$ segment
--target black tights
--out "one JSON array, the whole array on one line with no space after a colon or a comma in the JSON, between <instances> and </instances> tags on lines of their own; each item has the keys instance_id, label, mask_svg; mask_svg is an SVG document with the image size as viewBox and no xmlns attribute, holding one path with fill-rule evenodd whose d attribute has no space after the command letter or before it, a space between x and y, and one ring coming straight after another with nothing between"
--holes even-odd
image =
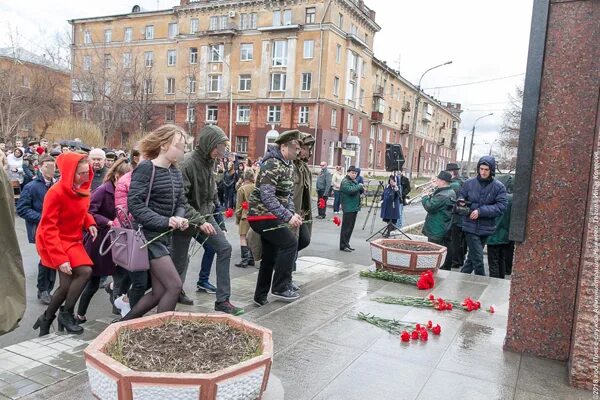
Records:
<instances>
[{"instance_id":1,"label":"black tights","mask_svg":"<svg viewBox=\"0 0 600 400\"><path fill-rule=\"evenodd\" d=\"M182 282L170 256L164 256L150 261L150 273L152 285L152 290L144 295L131 310L122 320L128 320L140 317L157 306L157 312L173 311L174 310L182 288Z\"/></svg>"},{"instance_id":2,"label":"black tights","mask_svg":"<svg viewBox=\"0 0 600 400\"><path fill-rule=\"evenodd\" d=\"M98 291L101 277L97 276L92 276L89 280L84 289L79 300L79 302L77 314L82 317L86 315L90 302L95 293Z\"/></svg>"},{"instance_id":3,"label":"black tights","mask_svg":"<svg viewBox=\"0 0 600 400\"><path fill-rule=\"evenodd\" d=\"M59 270L58 272L60 285L53 294L51 303L48 306L46 310L46 317L53 317L64 302L64 309L72 314L76 303L89 279L92 273L92 268L89 266L81 266L72 269L72 274L68 275Z\"/></svg>"}]
</instances>

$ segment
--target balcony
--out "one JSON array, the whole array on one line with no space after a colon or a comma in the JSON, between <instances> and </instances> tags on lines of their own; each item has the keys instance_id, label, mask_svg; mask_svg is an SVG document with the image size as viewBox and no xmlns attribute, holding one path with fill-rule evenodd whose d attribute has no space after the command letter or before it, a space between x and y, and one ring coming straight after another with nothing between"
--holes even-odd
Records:
<instances>
[{"instance_id":1,"label":"balcony","mask_svg":"<svg viewBox=\"0 0 600 400\"><path fill-rule=\"evenodd\" d=\"M226 26L222 27L218 27L215 29L210 29L210 28L204 32L199 32L198 31L197 36L209 35L207 36L233 35L237 35L238 28L237 24L232 23L228 23Z\"/></svg>"},{"instance_id":2,"label":"balcony","mask_svg":"<svg viewBox=\"0 0 600 400\"><path fill-rule=\"evenodd\" d=\"M408 123L403 123L402 125L401 123L400 131L399 129L400 134L408 134L410 129L410 128Z\"/></svg>"},{"instance_id":3,"label":"balcony","mask_svg":"<svg viewBox=\"0 0 600 400\"><path fill-rule=\"evenodd\" d=\"M384 98L384 90L383 86L379 85L374 85L373 90L373 95L376 97Z\"/></svg>"},{"instance_id":4,"label":"balcony","mask_svg":"<svg viewBox=\"0 0 600 400\"><path fill-rule=\"evenodd\" d=\"M357 35L354 33L347 33L346 36L347 40L349 40L358 45L364 48L368 48L368 44Z\"/></svg>"},{"instance_id":5,"label":"balcony","mask_svg":"<svg viewBox=\"0 0 600 400\"><path fill-rule=\"evenodd\" d=\"M371 116L371 122L374 124L378 124L382 123L383 119L383 113L381 112L376 111L372 111Z\"/></svg>"},{"instance_id":6,"label":"balcony","mask_svg":"<svg viewBox=\"0 0 600 400\"><path fill-rule=\"evenodd\" d=\"M264 27L260 27L256 30L263 32L276 31L299 30L300 29L300 25L296 24L286 24L288 25L270 26Z\"/></svg>"},{"instance_id":7,"label":"balcony","mask_svg":"<svg viewBox=\"0 0 600 400\"><path fill-rule=\"evenodd\" d=\"M403 113L410 112L411 110L411 106L410 102L405 102L401 109L401 110Z\"/></svg>"}]
</instances>

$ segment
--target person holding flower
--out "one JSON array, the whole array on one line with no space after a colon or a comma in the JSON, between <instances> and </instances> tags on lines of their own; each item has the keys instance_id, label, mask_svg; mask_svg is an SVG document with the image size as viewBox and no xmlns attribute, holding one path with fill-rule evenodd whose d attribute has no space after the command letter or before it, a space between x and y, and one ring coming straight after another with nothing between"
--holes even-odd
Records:
<instances>
[{"instance_id":1,"label":"person holding flower","mask_svg":"<svg viewBox=\"0 0 600 400\"><path fill-rule=\"evenodd\" d=\"M236 223L239 227L239 231L241 251L242 261L234 266L244 268L248 266L254 266L254 259L251 251L247 243L246 236L250 228L250 226L247 220L250 194L254 190L255 186L254 182L255 178L254 172L250 167L243 172L242 183L237 191L237 200L235 213L236 217Z\"/></svg>"}]
</instances>

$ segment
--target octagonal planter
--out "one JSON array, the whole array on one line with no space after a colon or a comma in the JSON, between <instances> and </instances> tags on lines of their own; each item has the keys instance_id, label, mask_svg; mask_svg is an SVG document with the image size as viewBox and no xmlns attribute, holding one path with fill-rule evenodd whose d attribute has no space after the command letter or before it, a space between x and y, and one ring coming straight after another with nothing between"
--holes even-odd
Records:
<instances>
[{"instance_id":1,"label":"octagonal planter","mask_svg":"<svg viewBox=\"0 0 600 400\"><path fill-rule=\"evenodd\" d=\"M376 265L376 269L408 274L420 274L425 271L430 270L434 272L443 264L447 251L446 247L429 242L411 240L395 239L378 239L370 243L371 256ZM413 245L417 245L429 248L428 250L411 250L392 247L401 244Z\"/></svg>"},{"instance_id":2,"label":"octagonal planter","mask_svg":"<svg viewBox=\"0 0 600 400\"><path fill-rule=\"evenodd\" d=\"M237 317L224 314L211 314L172 312L166 312L133 320L113 324L106 328L85 350L85 359L92 393L97 398L103 400L206 400L213 399L226 400L230 399L243 400L260 399L267 385L272 362L273 348L271 331ZM116 361L104 352L107 345L117 338L121 329L141 329L146 327L157 326L173 320L204 320L226 323L237 329L242 330L261 338L261 355L210 374L186 373L144 372L135 371Z\"/></svg>"}]
</instances>

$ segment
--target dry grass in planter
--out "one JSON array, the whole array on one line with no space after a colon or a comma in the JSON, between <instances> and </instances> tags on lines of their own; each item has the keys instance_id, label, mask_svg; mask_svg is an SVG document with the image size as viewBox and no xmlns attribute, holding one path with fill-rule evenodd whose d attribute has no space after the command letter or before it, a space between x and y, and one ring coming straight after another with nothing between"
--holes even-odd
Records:
<instances>
[{"instance_id":1,"label":"dry grass in planter","mask_svg":"<svg viewBox=\"0 0 600 400\"><path fill-rule=\"evenodd\" d=\"M391 242L393 243L386 243L385 246L389 248L405 250L410 251L434 251L438 248L422 243L414 243L416 244L410 243L395 243Z\"/></svg>"},{"instance_id":2,"label":"dry grass in planter","mask_svg":"<svg viewBox=\"0 0 600 400\"><path fill-rule=\"evenodd\" d=\"M171 320L162 325L137 329L122 329L116 340L107 345L105 351L111 358L136 371L151 372L184 373L211 373L229 367L257 356L261 355L261 338L235 328L225 323L217 323L209 321L191 321Z\"/></svg>"}]
</instances>

